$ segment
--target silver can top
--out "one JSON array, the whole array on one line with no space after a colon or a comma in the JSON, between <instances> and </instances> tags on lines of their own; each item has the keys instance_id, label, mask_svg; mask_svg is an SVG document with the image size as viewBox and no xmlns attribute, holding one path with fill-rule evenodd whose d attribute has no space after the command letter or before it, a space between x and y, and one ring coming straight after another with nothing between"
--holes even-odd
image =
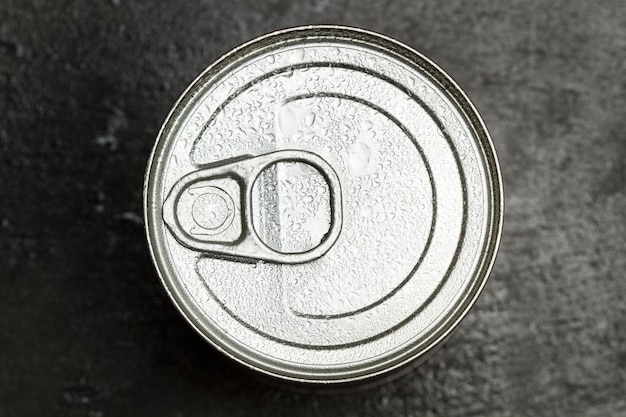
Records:
<instances>
[{"instance_id":1,"label":"silver can top","mask_svg":"<svg viewBox=\"0 0 626 417\"><path fill-rule=\"evenodd\" d=\"M233 358L264 373L295 381L329 383L356 381L384 373L426 355L452 331L478 297L494 261L502 226L502 184L495 152L483 122L460 88L430 60L396 41L364 30L314 25L275 32L237 48L206 69L183 94L164 123L149 161L145 186L145 211L148 240L156 267L169 294L185 317L208 341Z\"/></svg>"}]
</instances>

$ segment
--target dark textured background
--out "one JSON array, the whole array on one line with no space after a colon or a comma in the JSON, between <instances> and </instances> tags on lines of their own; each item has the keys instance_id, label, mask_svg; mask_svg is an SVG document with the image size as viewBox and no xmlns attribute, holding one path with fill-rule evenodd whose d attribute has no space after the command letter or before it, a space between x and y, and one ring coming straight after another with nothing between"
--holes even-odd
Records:
<instances>
[{"instance_id":1,"label":"dark textured background","mask_svg":"<svg viewBox=\"0 0 626 417\"><path fill-rule=\"evenodd\" d=\"M626 110L626 1L330 1L124 1L0 1L0 416L404 416L626 416ZM184 321L170 302L153 269L144 240L141 198L144 168L158 130L173 102L191 80L222 53L253 37L280 28L307 23L334 23L360 26L395 37L431 57L459 82L480 110L494 138L502 166L507 202L502 246L492 277L479 301L455 335L432 359L400 380L367 392L332 397L292 393L259 382L210 348Z\"/></svg>"}]
</instances>

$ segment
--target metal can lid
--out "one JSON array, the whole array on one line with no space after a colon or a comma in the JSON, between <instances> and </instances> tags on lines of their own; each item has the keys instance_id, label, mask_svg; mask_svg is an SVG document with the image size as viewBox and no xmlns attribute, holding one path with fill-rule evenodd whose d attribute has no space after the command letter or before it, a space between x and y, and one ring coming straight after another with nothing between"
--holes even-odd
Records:
<instances>
[{"instance_id":1,"label":"metal can lid","mask_svg":"<svg viewBox=\"0 0 626 417\"><path fill-rule=\"evenodd\" d=\"M424 56L394 40L363 30L331 26L308 26L271 33L239 47L205 70L184 92L162 127L147 168L144 202L148 240L157 270L173 301L193 327L221 351L256 370L290 380L325 383L357 381L393 370L429 353L456 327L480 294L491 269L501 234L503 197L500 173L492 142L475 108L451 78Z\"/></svg>"}]
</instances>

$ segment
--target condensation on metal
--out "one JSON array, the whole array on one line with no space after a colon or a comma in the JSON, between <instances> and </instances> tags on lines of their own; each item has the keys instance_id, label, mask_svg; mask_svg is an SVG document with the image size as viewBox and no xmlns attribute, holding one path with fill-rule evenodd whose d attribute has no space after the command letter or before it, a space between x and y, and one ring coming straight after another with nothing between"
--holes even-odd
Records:
<instances>
[{"instance_id":1,"label":"condensation on metal","mask_svg":"<svg viewBox=\"0 0 626 417\"><path fill-rule=\"evenodd\" d=\"M427 58L393 40L363 30L335 27L302 27L267 35L232 51L200 75L178 101L161 130L148 167L145 189L145 208L148 239L159 274L178 308L194 327L215 346L237 360L257 370L286 379L325 383L356 381L384 373L425 356L453 330L477 298L489 274L499 242L502 219L501 179L494 149L480 116L456 84Z\"/></svg>"}]
</instances>

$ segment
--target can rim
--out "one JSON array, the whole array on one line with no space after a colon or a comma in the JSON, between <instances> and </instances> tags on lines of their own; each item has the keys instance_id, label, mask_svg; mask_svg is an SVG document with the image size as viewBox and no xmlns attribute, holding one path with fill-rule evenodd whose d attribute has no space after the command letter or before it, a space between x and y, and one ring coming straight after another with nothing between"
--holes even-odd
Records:
<instances>
[{"instance_id":1,"label":"can rim","mask_svg":"<svg viewBox=\"0 0 626 417\"><path fill-rule=\"evenodd\" d=\"M424 359L445 341L466 316L484 288L494 264L501 239L504 210L504 196L501 171L494 145L486 126L475 107L458 84L433 61L414 49L392 38L369 30L339 25L310 25L288 28L272 32L249 41L227 52L201 72L188 86L176 101L162 125L149 157L144 179L143 201L146 236L151 257L160 279L174 305L197 332L220 352L249 368L271 376L302 383L341 384L370 380ZM257 49L286 42L291 43L305 38L314 39L343 39L376 46L426 73L454 103L468 122L484 159L486 170L485 174L490 191L489 200L491 215L486 234L485 249L475 270L475 278L468 288L468 294L457 303L446 315L432 335L424 341L423 346L413 346L398 358L394 358L370 367L364 367L357 371L338 373L327 372L322 375L312 375L276 361L270 363L240 348L234 340L230 342L225 338L211 333L202 325L198 309L189 298L181 282L169 272L163 261L164 243L159 241L155 227L158 208L152 203L155 185L161 176L157 167L166 159L162 153L167 137L179 123L201 89L204 81L212 79Z\"/></svg>"}]
</instances>

